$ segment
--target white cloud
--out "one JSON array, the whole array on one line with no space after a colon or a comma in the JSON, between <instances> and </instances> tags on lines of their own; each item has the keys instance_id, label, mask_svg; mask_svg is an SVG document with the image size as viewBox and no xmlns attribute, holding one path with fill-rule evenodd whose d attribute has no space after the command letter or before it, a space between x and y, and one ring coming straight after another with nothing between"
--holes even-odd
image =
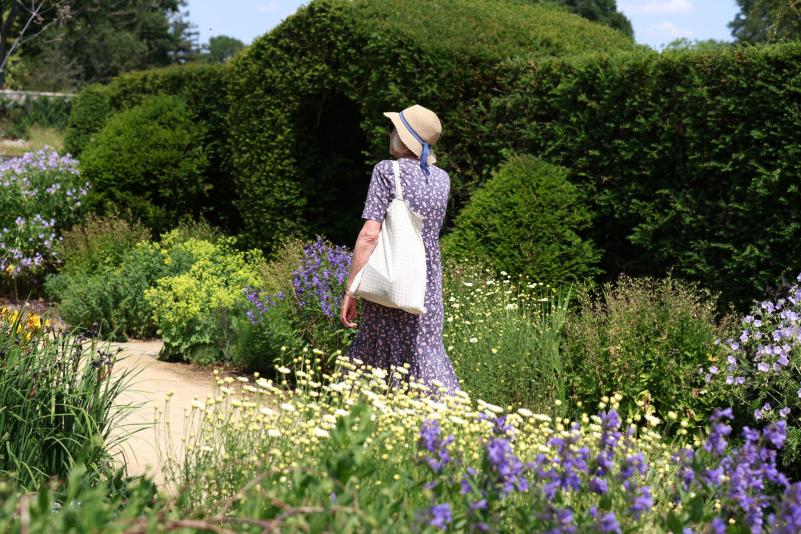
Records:
<instances>
[{"instance_id":1,"label":"white cloud","mask_svg":"<svg viewBox=\"0 0 801 534\"><path fill-rule=\"evenodd\" d=\"M279 10L280 6L278 2L273 1L273 2L264 3L256 5L256 10L261 13L273 13Z\"/></svg>"},{"instance_id":2,"label":"white cloud","mask_svg":"<svg viewBox=\"0 0 801 534\"><path fill-rule=\"evenodd\" d=\"M620 1L620 9L625 12L652 14L679 13L689 13L694 11L694 6L691 0L651 0L647 2L632 0Z\"/></svg>"},{"instance_id":3,"label":"white cloud","mask_svg":"<svg viewBox=\"0 0 801 534\"><path fill-rule=\"evenodd\" d=\"M694 34L691 30L679 27L668 21L666 21L648 29L649 33L657 37L665 37L673 39L680 38L688 38L693 36Z\"/></svg>"}]
</instances>

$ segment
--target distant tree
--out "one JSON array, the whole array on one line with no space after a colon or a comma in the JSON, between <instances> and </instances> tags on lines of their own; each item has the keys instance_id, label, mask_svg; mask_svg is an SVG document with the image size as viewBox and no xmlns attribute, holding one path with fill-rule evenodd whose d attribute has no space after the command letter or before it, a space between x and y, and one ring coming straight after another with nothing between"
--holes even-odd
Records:
<instances>
[{"instance_id":1,"label":"distant tree","mask_svg":"<svg viewBox=\"0 0 801 534\"><path fill-rule=\"evenodd\" d=\"M47 57L56 55L52 48L57 47L79 76L78 85L96 82L105 82L123 72L191 61L198 54L197 35L192 24L188 22L188 12L182 12L187 0L69 0L71 17L60 29L57 38L35 41L23 48L21 62L24 68L30 75L35 65L48 64ZM44 16L35 24L39 26L50 23L48 16Z\"/></svg>"},{"instance_id":2,"label":"distant tree","mask_svg":"<svg viewBox=\"0 0 801 534\"><path fill-rule=\"evenodd\" d=\"M0 0L0 88L5 87L5 79L6 67L12 55L25 43L34 39L55 23L62 22L68 19L70 14L70 2L66 0L31 0L23 3L23 0Z\"/></svg>"},{"instance_id":3,"label":"distant tree","mask_svg":"<svg viewBox=\"0 0 801 534\"><path fill-rule=\"evenodd\" d=\"M738 42L749 43L754 43L785 40L794 40L801 39L801 0L737 0L740 10L728 26L732 30L732 34Z\"/></svg>"},{"instance_id":4,"label":"distant tree","mask_svg":"<svg viewBox=\"0 0 801 534\"><path fill-rule=\"evenodd\" d=\"M211 37L209 43L204 47L209 61L216 63L223 63L229 60L239 51L245 47L245 43L235 38L223 35Z\"/></svg>"},{"instance_id":5,"label":"distant tree","mask_svg":"<svg viewBox=\"0 0 801 534\"><path fill-rule=\"evenodd\" d=\"M732 46L730 42L712 39L702 40L691 40L687 38L678 38L666 45L663 51L684 50L709 51L713 51Z\"/></svg>"},{"instance_id":6,"label":"distant tree","mask_svg":"<svg viewBox=\"0 0 801 534\"><path fill-rule=\"evenodd\" d=\"M634 36L632 24L629 19L621 12L617 10L616 0L556 0L557 4L564 5L577 14L589 20L601 23L616 29L632 37Z\"/></svg>"},{"instance_id":7,"label":"distant tree","mask_svg":"<svg viewBox=\"0 0 801 534\"><path fill-rule=\"evenodd\" d=\"M189 21L189 10L182 12L178 9L170 18L170 34L173 40L173 45L170 54L172 62L182 64L197 60L201 53L198 41L198 33L194 24ZM179 4L179 8L185 4L186 0L181 0Z\"/></svg>"}]
</instances>

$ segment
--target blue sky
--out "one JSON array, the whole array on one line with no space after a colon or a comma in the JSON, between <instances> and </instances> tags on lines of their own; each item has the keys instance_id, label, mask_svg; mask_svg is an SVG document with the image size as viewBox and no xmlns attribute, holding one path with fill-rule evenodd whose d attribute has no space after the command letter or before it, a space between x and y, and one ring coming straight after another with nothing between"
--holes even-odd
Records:
<instances>
[{"instance_id":1,"label":"blue sky","mask_svg":"<svg viewBox=\"0 0 801 534\"><path fill-rule=\"evenodd\" d=\"M632 20L636 41L658 49L676 38L730 40L731 36L727 24L738 12L735 0L618 0L618 8ZM302 5L306 4L309 0L188 0L190 18L197 26L200 42L205 43L213 35L230 35L248 43L269 30Z\"/></svg>"}]
</instances>

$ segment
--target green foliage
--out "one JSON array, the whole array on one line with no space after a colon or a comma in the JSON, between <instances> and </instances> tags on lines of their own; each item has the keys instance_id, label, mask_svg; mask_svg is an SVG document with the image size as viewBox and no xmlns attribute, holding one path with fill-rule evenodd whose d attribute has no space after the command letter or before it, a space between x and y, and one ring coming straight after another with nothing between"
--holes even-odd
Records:
<instances>
[{"instance_id":1,"label":"green foliage","mask_svg":"<svg viewBox=\"0 0 801 534\"><path fill-rule=\"evenodd\" d=\"M668 51L691 50L702 52L713 52L732 46L731 42L713 39L698 40L700 39L692 40L688 38L677 38L669 43L664 47L663 51Z\"/></svg>"},{"instance_id":2,"label":"green foliage","mask_svg":"<svg viewBox=\"0 0 801 534\"><path fill-rule=\"evenodd\" d=\"M797 2L785 0L736 0L740 10L728 26L732 30L732 34L737 41L744 43L755 43L786 40L798 40L801 36L801 6Z\"/></svg>"},{"instance_id":3,"label":"green foliage","mask_svg":"<svg viewBox=\"0 0 801 534\"><path fill-rule=\"evenodd\" d=\"M472 397L501 406L521 406L546 413L551 411L554 400L565 401L565 392L560 341L570 293L557 293L556 289L544 284L506 275L497 276L492 270L461 263L447 262L443 272L443 291L445 302L445 321L443 340L461 385Z\"/></svg>"},{"instance_id":4,"label":"green foliage","mask_svg":"<svg viewBox=\"0 0 801 534\"><path fill-rule=\"evenodd\" d=\"M208 162L202 141L205 134L202 125L195 123L184 100L176 96L160 95L146 98L141 104L112 116L103 128L82 153L81 169L93 186L91 200L95 206L109 209L116 205L124 206L149 226L157 230L165 230L185 214L198 213L210 190L205 178Z\"/></svg>"},{"instance_id":5,"label":"green foliage","mask_svg":"<svg viewBox=\"0 0 801 534\"><path fill-rule=\"evenodd\" d=\"M145 290L155 287L158 279L187 273L198 259L195 248L184 243L204 243L211 247L223 239L219 231L204 221L184 220L173 230L163 235L160 243L151 242L149 231L138 223L129 223L124 219L114 215L105 217L90 216L85 224L66 232L59 249L64 258L64 265L58 273L49 277L45 285L49 296L59 301L59 313L69 325L89 330L105 339L125 340L130 336L137 338L149 338L156 334L152 305L145 298Z\"/></svg>"},{"instance_id":6,"label":"green foliage","mask_svg":"<svg viewBox=\"0 0 801 534\"><path fill-rule=\"evenodd\" d=\"M513 155L503 164L489 181L477 190L456 218L454 230L443 240L443 254L456 258L469 259L482 258L498 270L505 269L515 274L523 274L558 287L573 282L591 278L598 273L597 264L600 253L592 242L581 236L591 224L591 214L579 189L567 180L568 171L527 155Z\"/></svg>"},{"instance_id":7,"label":"green foliage","mask_svg":"<svg viewBox=\"0 0 801 534\"><path fill-rule=\"evenodd\" d=\"M0 137L26 138L28 129L33 126L52 128L60 131L66 129L72 106L72 99L59 97L49 98L34 98L26 97L22 102L0 99Z\"/></svg>"},{"instance_id":8,"label":"green foliage","mask_svg":"<svg viewBox=\"0 0 801 534\"><path fill-rule=\"evenodd\" d=\"M625 276L594 291L582 287L577 296L578 308L570 313L565 324L563 346L566 386L573 404L579 401L591 408L605 395L619 391L625 398L620 411L624 415L637 411L633 401L641 401L654 406L660 415L671 410L695 424L704 425L713 406L711 398L703 395L704 381L698 371L701 366L722 356L721 349L715 342L724 330L716 324L714 302L708 293L670 277L658 280Z\"/></svg>"},{"instance_id":9,"label":"green foliage","mask_svg":"<svg viewBox=\"0 0 801 534\"><path fill-rule=\"evenodd\" d=\"M4 436L4 445L0 454L0 476L11 478L22 487L31 488L47 477L64 479L76 462L84 462L89 470L84 476L90 482L112 470L112 459L108 451L117 439L110 434L117 422L129 412L128 407L117 404L117 399L128 380L128 372L110 374L116 357L79 337L49 332L41 316L13 313L3 307L0 311L0 352L3 368L0 378L0 436Z\"/></svg>"},{"instance_id":10,"label":"green foliage","mask_svg":"<svg viewBox=\"0 0 801 534\"><path fill-rule=\"evenodd\" d=\"M400 109L418 101L439 114L447 132L438 145L438 163L451 172L453 196L461 203L469 192L469 185L489 172L481 155L487 148L475 143L477 129L485 129L487 102L495 90L499 65L504 58L521 53L532 59L599 49L632 49L635 44L623 35L556 8L496 0L450 0L434 3L417 0L318 0L307 5L233 59L228 85L231 158L237 178L238 206L248 243L272 249L282 235L308 236L323 232L336 243L349 242L356 233L363 197L353 191L366 191L370 163L382 158L387 150L387 123L382 111Z\"/></svg>"},{"instance_id":11,"label":"green foliage","mask_svg":"<svg viewBox=\"0 0 801 534\"><path fill-rule=\"evenodd\" d=\"M84 149L103 127L111 116L139 104L147 97L153 95L172 95L181 97L186 101L193 123L197 125L204 134L198 145L202 147L208 161L203 182L211 188L197 215L202 215L214 223L232 230L237 230L237 215L232 203L235 193L228 160L229 154L226 118L228 107L225 80L227 65L194 65L178 66L128 73L115 78L107 85L90 85L80 92L75 100L65 138L65 146L68 151L80 157Z\"/></svg>"},{"instance_id":12,"label":"green foliage","mask_svg":"<svg viewBox=\"0 0 801 534\"><path fill-rule=\"evenodd\" d=\"M238 39L223 35L209 37L207 49L208 60L214 63L224 63L230 60L241 50L245 48L245 44Z\"/></svg>"},{"instance_id":13,"label":"green foliage","mask_svg":"<svg viewBox=\"0 0 801 534\"><path fill-rule=\"evenodd\" d=\"M44 286L49 297L59 301L59 314L69 325L89 330L104 338L124 340L129 336L141 338L152 336L156 332L150 316L152 312L144 299L144 290L152 284L156 278L166 273L159 248L148 243L150 232L139 223L131 223L116 215L101 217L90 214L84 224L75 226L64 233L57 250L64 263L59 272L49 277Z\"/></svg>"},{"instance_id":14,"label":"green foliage","mask_svg":"<svg viewBox=\"0 0 801 534\"><path fill-rule=\"evenodd\" d=\"M673 264L676 276L693 280L721 295L721 302L736 302L741 308L760 295L766 285L795 269L787 259L801 257L801 191L797 183L801 121L793 103L801 83L797 66L801 57L801 44L765 47L729 48L712 53L686 52L645 52L598 54L582 58L553 60L535 64L518 59L509 61L487 127L492 134L482 139L481 154L495 154L507 148L538 154L552 162L570 167L570 180L589 192L596 215L588 236L605 248L602 266L609 277L619 274L661 276Z\"/></svg>"},{"instance_id":15,"label":"green foliage","mask_svg":"<svg viewBox=\"0 0 801 534\"><path fill-rule=\"evenodd\" d=\"M107 534L122 534L134 526L138 527L155 522L159 513L163 513L164 503L158 498L155 485L146 478L136 479L125 477L120 471L96 484L90 484L87 468L82 464L78 464L71 469L66 482L51 481L40 485L34 493L25 491L17 485L0 480L0 531L11 534L45 534L79 532L91 532Z\"/></svg>"},{"instance_id":16,"label":"green foliage","mask_svg":"<svg viewBox=\"0 0 801 534\"><path fill-rule=\"evenodd\" d=\"M275 375L275 367L291 365L292 359L304 349L305 342L298 329L298 320L293 302L287 299L278 302L267 310L258 322L254 323L244 316L235 317L233 327L233 341L231 351L231 361L239 368L247 372L258 372L268 375Z\"/></svg>"},{"instance_id":17,"label":"green foliage","mask_svg":"<svg viewBox=\"0 0 801 534\"><path fill-rule=\"evenodd\" d=\"M177 358L202 364L231 360L232 319L245 303L244 287L257 285L264 258L258 250L239 252L234 249L235 239L222 237L216 244L191 238L164 250L164 263L169 266L190 261L189 268L174 275L159 278L154 286L145 291L145 299L153 311L153 318L164 344L161 356L167 359Z\"/></svg>"},{"instance_id":18,"label":"green foliage","mask_svg":"<svg viewBox=\"0 0 801 534\"><path fill-rule=\"evenodd\" d=\"M248 371L256 371L266 374L273 374L275 366L289 366L292 360L308 342L302 335L302 328L296 304L293 298L273 298L271 304L256 321L258 309L248 306L251 313L246 317L237 318L235 326L235 338L232 349L232 359L233 363ZM301 239L283 239L268 261L264 262L260 269L256 294L245 292L256 299L260 293L266 295L291 295L293 272L302 264L304 243Z\"/></svg>"},{"instance_id":19,"label":"green foliage","mask_svg":"<svg viewBox=\"0 0 801 534\"><path fill-rule=\"evenodd\" d=\"M82 84L104 82L126 71L169 65L186 59L186 55L193 47L193 33L184 20L181 10L186 4L185 0L70 0L70 3L54 2L41 9L29 28L29 36L46 30L46 38L27 39L22 52L25 59L35 65L55 66L41 59L56 55L61 61L60 69L74 73L66 81Z\"/></svg>"},{"instance_id":20,"label":"green foliage","mask_svg":"<svg viewBox=\"0 0 801 534\"><path fill-rule=\"evenodd\" d=\"M111 93L110 86L102 85L91 85L84 89L75 97L70 115L68 119L64 142L66 151L78 157L87 144L91 142L92 138L103 126L112 112L111 103Z\"/></svg>"},{"instance_id":21,"label":"green foliage","mask_svg":"<svg viewBox=\"0 0 801 534\"><path fill-rule=\"evenodd\" d=\"M80 277L89 275L96 271L120 265L124 257L138 242L150 240L150 232L138 222L131 223L117 215L109 215L102 217L90 213L83 224L77 225L63 232L61 240L57 246L57 252L63 263L58 275L73 275Z\"/></svg>"},{"instance_id":22,"label":"green foliage","mask_svg":"<svg viewBox=\"0 0 801 534\"><path fill-rule=\"evenodd\" d=\"M153 337L157 331L152 318L152 306L145 298L145 290L154 286L157 280L171 272L163 263L161 252L157 245L145 241L134 246L123 255L118 265L107 265L92 271L80 273L60 273L48 280L46 287L59 301L58 309L64 321L73 326L88 330L103 338L124 341L130 336L141 339Z\"/></svg>"},{"instance_id":23,"label":"green foliage","mask_svg":"<svg viewBox=\"0 0 801 534\"><path fill-rule=\"evenodd\" d=\"M589 20L610 26L633 38L634 34L631 22L622 12L618 11L616 0L556 0L556 3L567 7L577 14Z\"/></svg>"}]
</instances>

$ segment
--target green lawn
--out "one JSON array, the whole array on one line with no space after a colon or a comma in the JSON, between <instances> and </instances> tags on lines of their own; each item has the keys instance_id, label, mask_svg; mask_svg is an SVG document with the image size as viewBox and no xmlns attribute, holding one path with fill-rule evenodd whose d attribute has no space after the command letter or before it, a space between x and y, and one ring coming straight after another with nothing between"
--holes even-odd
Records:
<instances>
[{"instance_id":1,"label":"green lawn","mask_svg":"<svg viewBox=\"0 0 801 534\"><path fill-rule=\"evenodd\" d=\"M60 152L63 150L63 132L51 128L35 127L31 127L28 131L27 139L23 140L0 139L0 155L9 156L18 156L29 151L33 151L41 149L45 146L49 146L54 148Z\"/></svg>"}]
</instances>

